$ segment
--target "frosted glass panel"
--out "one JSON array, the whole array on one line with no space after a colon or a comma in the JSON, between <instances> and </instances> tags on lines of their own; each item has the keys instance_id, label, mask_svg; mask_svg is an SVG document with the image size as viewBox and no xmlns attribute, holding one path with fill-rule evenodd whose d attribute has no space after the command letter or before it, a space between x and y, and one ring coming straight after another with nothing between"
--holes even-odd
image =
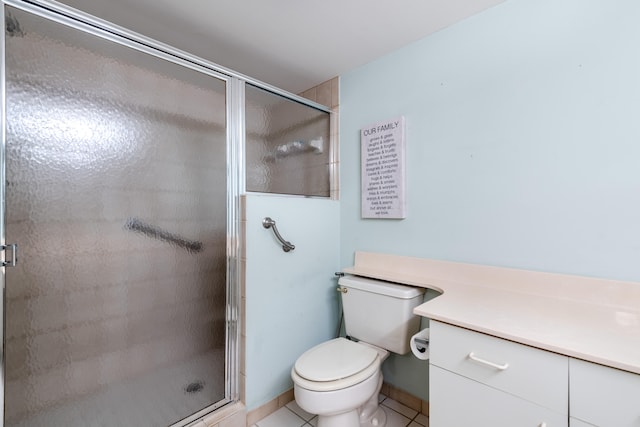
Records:
<instances>
[{"instance_id":1,"label":"frosted glass panel","mask_svg":"<svg viewBox=\"0 0 640 427\"><path fill-rule=\"evenodd\" d=\"M226 225L227 221L225 82L187 68L7 6L6 47L7 144L6 149L6 242L19 244L19 265L6 270L6 331L5 426L166 426L225 398Z\"/></svg>"},{"instance_id":2,"label":"frosted glass panel","mask_svg":"<svg viewBox=\"0 0 640 427\"><path fill-rule=\"evenodd\" d=\"M246 89L246 185L247 191L329 197L330 193L330 135L329 114L256 87L247 84Z\"/></svg>"}]
</instances>

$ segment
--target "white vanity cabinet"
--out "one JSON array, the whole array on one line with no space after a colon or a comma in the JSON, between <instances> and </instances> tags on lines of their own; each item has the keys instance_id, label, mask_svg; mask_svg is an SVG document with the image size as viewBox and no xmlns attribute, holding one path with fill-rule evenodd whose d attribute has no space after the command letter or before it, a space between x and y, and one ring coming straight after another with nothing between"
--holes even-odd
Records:
<instances>
[{"instance_id":1,"label":"white vanity cabinet","mask_svg":"<svg viewBox=\"0 0 640 427\"><path fill-rule=\"evenodd\" d=\"M579 427L593 425L599 427L640 427L640 375L572 358L569 365L570 379L570 401L571 427Z\"/></svg>"},{"instance_id":2,"label":"white vanity cabinet","mask_svg":"<svg viewBox=\"0 0 640 427\"><path fill-rule=\"evenodd\" d=\"M474 425L480 426L505 427L568 427L568 357L432 320L430 326L430 427L464 427Z\"/></svg>"}]
</instances>

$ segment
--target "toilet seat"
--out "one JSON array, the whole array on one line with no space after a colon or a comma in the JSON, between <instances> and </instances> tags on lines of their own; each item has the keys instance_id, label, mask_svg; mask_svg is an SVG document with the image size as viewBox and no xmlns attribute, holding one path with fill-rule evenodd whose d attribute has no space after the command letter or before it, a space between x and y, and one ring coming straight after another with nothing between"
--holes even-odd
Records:
<instances>
[{"instance_id":1,"label":"toilet seat","mask_svg":"<svg viewBox=\"0 0 640 427\"><path fill-rule=\"evenodd\" d=\"M377 372L380 367L380 357L378 352L371 347L356 343L343 338L337 338L313 347L298 358L292 370L292 377L295 383L306 389L316 391L331 391L346 388L362 382Z\"/></svg>"}]
</instances>

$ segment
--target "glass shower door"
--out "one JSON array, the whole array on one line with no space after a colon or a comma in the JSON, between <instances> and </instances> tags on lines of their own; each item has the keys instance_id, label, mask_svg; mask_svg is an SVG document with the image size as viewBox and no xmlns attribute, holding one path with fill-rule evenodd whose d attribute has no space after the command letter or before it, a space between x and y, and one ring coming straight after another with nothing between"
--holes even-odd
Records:
<instances>
[{"instance_id":1,"label":"glass shower door","mask_svg":"<svg viewBox=\"0 0 640 427\"><path fill-rule=\"evenodd\" d=\"M227 200L226 81L175 60L165 60L128 42L118 43L16 8L5 6L6 131L5 154L5 243L18 245L18 263L5 271L5 426L167 426L226 399L226 378Z\"/></svg>"}]
</instances>

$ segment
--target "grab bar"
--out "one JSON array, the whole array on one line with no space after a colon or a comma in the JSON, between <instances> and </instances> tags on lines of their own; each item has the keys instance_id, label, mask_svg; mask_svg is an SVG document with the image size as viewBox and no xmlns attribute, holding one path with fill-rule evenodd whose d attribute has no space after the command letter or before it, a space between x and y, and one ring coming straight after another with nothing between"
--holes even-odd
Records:
<instances>
[{"instance_id":1,"label":"grab bar","mask_svg":"<svg viewBox=\"0 0 640 427\"><path fill-rule=\"evenodd\" d=\"M272 228L276 237L280 242L282 244L282 248L284 252L288 252L295 249L295 245L284 239L280 234L277 229L276 225L276 221L269 217L265 217L262 221L262 226L266 229Z\"/></svg>"}]
</instances>

